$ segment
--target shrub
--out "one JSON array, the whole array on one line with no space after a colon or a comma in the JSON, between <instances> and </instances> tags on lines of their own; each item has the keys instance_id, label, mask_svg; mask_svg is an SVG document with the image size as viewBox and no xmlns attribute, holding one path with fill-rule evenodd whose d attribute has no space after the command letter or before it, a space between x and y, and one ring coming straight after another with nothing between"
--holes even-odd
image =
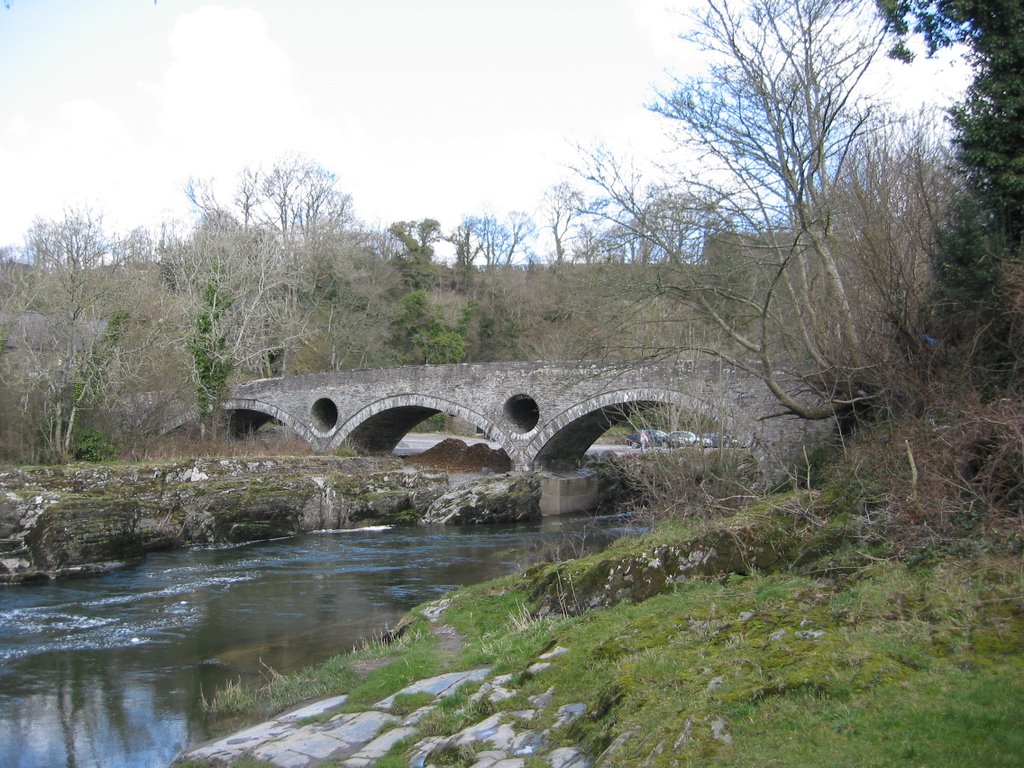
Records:
<instances>
[{"instance_id":1,"label":"shrub","mask_svg":"<svg viewBox=\"0 0 1024 768\"><path fill-rule=\"evenodd\" d=\"M116 459L121 454L118 446L99 431L94 429L85 429L80 436L75 454L77 460L89 462L102 462Z\"/></svg>"},{"instance_id":2,"label":"shrub","mask_svg":"<svg viewBox=\"0 0 1024 768\"><path fill-rule=\"evenodd\" d=\"M636 510L655 519L681 517L707 517L740 507L754 499L759 489L757 462L746 450L728 448L709 450L698 448L685 448L671 451L650 451L643 455L626 457L616 464Z\"/></svg>"},{"instance_id":3,"label":"shrub","mask_svg":"<svg viewBox=\"0 0 1024 768\"><path fill-rule=\"evenodd\" d=\"M823 473L822 484L856 486L865 497L871 499L869 528L897 553L971 548L979 546L1020 547L1024 514L1024 397L1007 397L990 403L977 391L962 383L933 399L924 418L906 416L860 431Z\"/></svg>"}]
</instances>

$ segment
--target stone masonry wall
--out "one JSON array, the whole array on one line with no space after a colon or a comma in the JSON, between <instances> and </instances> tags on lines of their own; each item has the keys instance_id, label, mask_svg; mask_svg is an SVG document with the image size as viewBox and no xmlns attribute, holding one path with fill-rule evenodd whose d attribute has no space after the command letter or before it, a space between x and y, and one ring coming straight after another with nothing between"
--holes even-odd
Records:
<instances>
[{"instance_id":1,"label":"stone masonry wall","mask_svg":"<svg viewBox=\"0 0 1024 768\"><path fill-rule=\"evenodd\" d=\"M401 439L407 426L383 418L406 410L416 421L432 409L454 414L479 426L506 449L518 470L534 469L539 455L546 461L553 457L541 452L556 437L559 452L572 454L589 445L600 431L595 412L624 403L663 402L723 424L724 430L766 463L779 462L806 443L820 438L832 425L811 424L792 417L773 417L780 409L760 379L714 364L635 363L615 365L580 362L519 362L372 369L254 381L232 388L227 409L247 409L268 413L294 429L318 450L334 450L346 442L360 426L375 418L373 433L384 443ZM585 425L588 415L595 424Z\"/></svg>"}]
</instances>

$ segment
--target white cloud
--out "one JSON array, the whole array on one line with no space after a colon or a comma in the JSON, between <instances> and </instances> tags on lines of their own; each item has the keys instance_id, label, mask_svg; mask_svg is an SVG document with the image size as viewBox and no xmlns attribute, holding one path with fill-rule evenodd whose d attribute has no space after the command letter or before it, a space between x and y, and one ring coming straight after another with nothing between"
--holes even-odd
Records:
<instances>
[{"instance_id":1,"label":"white cloud","mask_svg":"<svg viewBox=\"0 0 1024 768\"><path fill-rule=\"evenodd\" d=\"M220 6L209 6L181 16L168 37L172 60L163 80L163 102L160 124L161 135L177 164L215 175L231 172L262 157L285 151L295 126L304 119L302 101L295 96L292 78L292 63L286 51L271 38L266 20L259 12L244 8L228 10Z\"/></svg>"},{"instance_id":2,"label":"white cloud","mask_svg":"<svg viewBox=\"0 0 1024 768\"><path fill-rule=\"evenodd\" d=\"M28 222L37 217L52 218L58 216L64 208L86 206L102 209L109 199L131 199L131 169L135 168L133 143L120 116L112 109L96 100L85 98L56 104L50 113L31 117L19 112L8 123L3 144L11 148L0 154L0 162L9 178L19 179L18 187L4 189L4 218L20 224L18 231L2 231L4 242L16 241L24 232Z\"/></svg>"},{"instance_id":3,"label":"white cloud","mask_svg":"<svg viewBox=\"0 0 1024 768\"><path fill-rule=\"evenodd\" d=\"M878 73L881 95L892 103L905 110L913 112L923 107L936 106L948 106L961 98L972 77L972 70L960 49L948 49L939 52L935 57L918 56L911 65L888 59L879 63Z\"/></svg>"}]
</instances>

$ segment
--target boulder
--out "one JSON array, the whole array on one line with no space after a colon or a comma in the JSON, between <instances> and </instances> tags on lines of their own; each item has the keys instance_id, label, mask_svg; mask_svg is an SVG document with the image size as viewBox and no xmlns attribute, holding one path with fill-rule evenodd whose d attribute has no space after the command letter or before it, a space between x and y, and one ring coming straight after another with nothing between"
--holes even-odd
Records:
<instances>
[{"instance_id":1,"label":"boulder","mask_svg":"<svg viewBox=\"0 0 1024 768\"><path fill-rule=\"evenodd\" d=\"M511 522L539 519L541 515L540 505L541 483L539 478L526 475L508 474L506 475L485 477L463 484L437 498L429 507L423 519L424 523L465 524Z\"/></svg>"}]
</instances>

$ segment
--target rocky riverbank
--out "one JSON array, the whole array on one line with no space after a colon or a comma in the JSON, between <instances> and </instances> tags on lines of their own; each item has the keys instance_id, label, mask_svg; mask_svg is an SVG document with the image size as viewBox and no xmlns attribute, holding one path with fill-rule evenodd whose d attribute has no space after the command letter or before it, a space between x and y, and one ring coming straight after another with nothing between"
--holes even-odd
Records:
<instances>
[{"instance_id":1,"label":"rocky riverbank","mask_svg":"<svg viewBox=\"0 0 1024 768\"><path fill-rule=\"evenodd\" d=\"M393 458L307 456L279 458L200 460L159 464L77 465L0 470L0 582L13 583L102 572L142 557L149 551L187 546L242 543L328 529L347 529L379 525L416 524L427 519L444 522L530 519L539 515L537 481L512 475L480 479L491 492L464 485L452 496L447 471L409 466ZM475 502L480 509L486 499L486 509L471 515L466 506Z\"/></svg>"}]
</instances>

